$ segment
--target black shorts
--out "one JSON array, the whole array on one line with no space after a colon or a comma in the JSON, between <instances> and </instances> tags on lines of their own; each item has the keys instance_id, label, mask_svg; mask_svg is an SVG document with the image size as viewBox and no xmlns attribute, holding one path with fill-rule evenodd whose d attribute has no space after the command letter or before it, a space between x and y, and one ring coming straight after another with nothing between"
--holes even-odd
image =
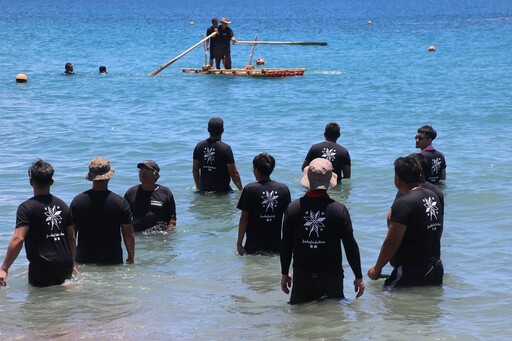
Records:
<instances>
[{"instance_id":1,"label":"black shorts","mask_svg":"<svg viewBox=\"0 0 512 341\"><path fill-rule=\"evenodd\" d=\"M70 279L72 275L72 267L64 266L54 266L46 264L47 265L41 266L40 264L36 265L32 263L29 266L28 280L31 285L38 287L44 287L63 284L65 280Z\"/></svg>"},{"instance_id":2,"label":"black shorts","mask_svg":"<svg viewBox=\"0 0 512 341\"><path fill-rule=\"evenodd\" d=\"M324 298L344 299L343 290L343 273L317 272L294 271L293 276L293 284L289 304L295 304L317 300Z\"/></svg>"},{"instance_id":3,"label":"black shorts","mask_svg":"<svg viewBox=\"0 0 512 341\"><path fill-rule=\"evenodd\" d=\"M397 287L416 286L437 285L441 285L442 283L444 272L444 268L441 259L434 264L425 266L409 265L401 265L395 268L385 282L385 286Z\"/></svg>"}]
</instances>

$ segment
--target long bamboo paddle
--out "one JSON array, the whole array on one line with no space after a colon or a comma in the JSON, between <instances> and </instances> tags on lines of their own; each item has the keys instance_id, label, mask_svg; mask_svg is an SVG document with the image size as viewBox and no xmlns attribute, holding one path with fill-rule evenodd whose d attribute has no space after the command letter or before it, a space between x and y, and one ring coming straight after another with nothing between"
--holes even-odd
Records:
<instances>
[{"instance_id":1,"label":"long bamboo paddle","mask_svg":"<svg viewBox=\"0 0 512 341\"><path fill-rule=\"evenodd\" d=\"M291 41L287 42L283 41L284 42L272 41L241 41L237 40L234 44L258 44L279 45L312 45L321 46L325 46L328 44L325 42L309 42Z\"/></svg>"},{"instance_id":2,"label":"long bamboo paddle","mask_svg":"<svg viewBox=\"0 0 512 341\"><path fill-rule=\"evenodd\" d=\"M202 43L218 34L218 32L213 32L213 33L206 37L201 40L190 48L174 58L169 61L160 67L152 71L148 76L154 76L173 63L191 51L197 47Z\"/></svg>"}]
</instances>

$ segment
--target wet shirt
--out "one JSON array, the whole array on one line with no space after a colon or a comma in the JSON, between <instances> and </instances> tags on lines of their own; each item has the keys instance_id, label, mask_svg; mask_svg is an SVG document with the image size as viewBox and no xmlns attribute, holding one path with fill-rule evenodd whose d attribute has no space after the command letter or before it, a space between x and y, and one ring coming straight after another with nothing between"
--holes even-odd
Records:
<instances>
[{"instance_id":1,"label":"wet shirt","mask_svg":"<svg viewBox=\"0 0 512 341\"><path fill-rule=\"evenodd\" d=\"M326 141L313 145L310 149L305 159L310 162L315 159L320 157L328 160L332 163L334 171L338 177L338 183L341 182L342 176L342 171L345 166L351 166L351 159L348 150L344 147L334 142L330 141Z\"/></svg>"},{"instance_id":2,"label":"wet shirt","mask_svg":"<svg viewBox=\"0 0 512 341\"><path fill-rule=\"evenodd\" d=\"M219 140L206 139L198 143L194 150L193 159L199 161L200 181L201 191L228 192L232 190L230 186L230 177L227 165L235 163L233 154L230 146Z\"/></svg>"},{"instance_id":3,"label":"wet shirt","mask_svg":"<svg viewBox=\"0 0 512 341\"><path fill-rule=\"evenodd\" d=\"M133 215L133 219L132 224L135 231L143 231L156 225L163 221L167 225L171 219L176 219L176 209L173 195L169 188L160 185L153 191L145 191L140 184L132 187L126 192L124 197L128 202Z\"/></svg>"},{"instance_id":4,"label":"wet shirt","mask_svg":"<svg viewBox=\"0 0 512 341\"><path fill-rule=\"evenodd\" d=\"M268 252L275 253L279 252L281 239L281 232L282 218L285 210L291 200L291 196L288 187L281 183L273 181L261 181L246 185L242 192L238 203L237 208L241 210L249 213L249 219L246 231L246 240L244 248L250 254L261 252Z\"/></svg>"},{"instance_id":5,"label":"wet shirt","mask_svg":"<svg viewBox=\"0 0 512 341\"><path fill-rule=\"evenodd\" d=\"M362 278L359 249L356 240L354 239L351 219L348 211L344 205L333 200L326 194L321 197L308 197L307 193L305 196L292 202L285 211L283 223L283 237L281 251L281 266L282 274L288 274L290 263L293 255L293 265L294 271L325 272L336 274L343 274L342 264L341 239L349 263L356 277Z\"/></svg>"},{"instance_id":6,"label":"wet shirt","mask_svg":"<svg viewBox=\"0 0 512 341\"><path fill-rule=\"evenodd\" d=\"M406 230L400 246L390 262L392 266L396 267L400 265L412 265L425 266L437 262L440 258L440 236L442 232L444 211L440 204L439 198L434 192L424 188L419 187L409 191L405 195L395 201L392 206L390 221L398 223L406 226Z\"/></svg>"},{"instance_id":7,"label":"wet shirt","mask_svg":"<svg viewBox=\"0 0 512 341\"><path fill-rule=\"evenodd\" d=\"M438 183L440 180L441 173L446 167L446 163L444 155L440 152L432 148L432 149L422 151L421 154L424 155L427 161L428 165L427 171L425 175L425 180L431 183Z\"/></svg>"},{"instance_id":8,"label":"wet shirt","mask_svg":"<svg viewBox=\"0 0 512 341\"><path fill-rule=\"evenodd\" d=\"M121 234L121 224L131 224L132 216L128 202L122 197L110 191L95 191L91 189L75 197L70 206L71 210L78 234L78 243L76 257L77 261L85 263L123 263L123 254L121 244L122 239Z\"/></svg>"},{"instance_id":9,"label":"wet shirt","mask_svg":"<svg viewBox=\"0 0 512 341\"><path fill-rule=\"evenodd\" d=\"M62 272L71 274L73 267L73 261L67 238L67 228L73 224L72 220L71 213L67 205L60 199L50 194L36 196L20 204L17 211L16 220L16 228L27 226L29 227L25 242L25 249L27 258L31 265L29 268L35 267L41 269L50 269L54 272L60 268ZM33 276L29 272L29 278Z\"/></svg>"}]
</instances>

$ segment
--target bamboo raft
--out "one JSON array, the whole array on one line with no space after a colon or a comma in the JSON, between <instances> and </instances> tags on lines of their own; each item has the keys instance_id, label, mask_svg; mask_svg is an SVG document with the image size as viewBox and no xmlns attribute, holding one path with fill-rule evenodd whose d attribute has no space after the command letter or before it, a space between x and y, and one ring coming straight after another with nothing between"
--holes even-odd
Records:
<instances>
[{"instance_id":1,"label":"bamboo raft","mask_svg":"<svg viewBox=\"0 0 512 341\"><path fill-rule=\"evenodd\" d=\"M254 41L237 41L233 44L248 44L252 45L252 50L250 54L249 64L244 67L246 68L220 69L213 68L208 64L207 40L216 36L219 32L214 32L205 38L203 34L203 39L179 55L169 61L160 67L152 71L148 76L154 76L173 63L200 45L203 44L205 52L205 63L200 69L196 68L180 68L184 72L199 74L209 74L233 76L262 77L278 77L303 76L306 70L305 68L255 68L252 64L252 59L256 45L308 45L325 46L328 44L324 42L288 42L258 41L258 35L255 36Z\"/></svg>"},{"instance_id":2,"label":"bamboo raft","mask_svg":"<svg viewBox=\"0 0 512 341\"><path fill-rule=\"evenodd\" d=\"M217 75L236 76L259 77L278 77L299 76L303 76L306 70L305 68L252 68L254 69L249 68L239 69L241 68L225 69L217 69L208 67L204 67L200 69L192 68L180 68L183 72L199 74L212 74Z\"/></svg>"}]
</instances>

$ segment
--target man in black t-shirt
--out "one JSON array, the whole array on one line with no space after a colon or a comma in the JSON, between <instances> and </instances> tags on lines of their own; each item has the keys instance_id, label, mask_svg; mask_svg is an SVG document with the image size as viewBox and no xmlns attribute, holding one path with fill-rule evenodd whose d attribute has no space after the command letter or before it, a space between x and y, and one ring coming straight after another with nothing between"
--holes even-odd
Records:
<instances>
[{"instance_id":1,"label":"man in black t-shirt","mask_svg":"<svg viewBox=\"0 0 512 341\"><path fill-rule=\"evenodd\" d=\"M53 183L54 169L50 164L39 159L29 169L30 184L33 188L34 197L19 205L16 218L16 227L6 255L0 270L0 286L5 286L8 270L17 257L24 243L27 258L29 262L28 280L31 285L43 287L62 284L65 280L70 278L74 269L75 238L70 211L67 205L60 199L50 194L50 187Z\"/></svg>"},{"instance_id":2,"label":"man in black t-shirt","mask_svg":"<svg viewBox=\"0 0 512 341\"><path fill-rule=\"evenodd\" d=\"M176 225L176 209L173 195L169 188L156 183L160 176L160 168L154 160L147 160L138 164L140 185L136 185L132 187L126 192L124 197L129 203L133 216L132 225L135 231L143 231L156 226L160 227L164 227L166 231L172 231Z\"/></svg>"},{"instance_id":3,"label":"man in black t-shirt","mask_svg":"<svg viewBox=\"0 0 512 341\"><path fill-rule=\"evenodd\" d=\"M351 159L348 150L344 147L336 143L339 137L341 136L340 127L337 123L331 122L326 125L324 135L326 141L313 145L310 149L302 165L302 171L313 159L321 157L330 161L333 165L334 171L338 178L338 183L342 182L342 178L347 179L351 177Z\"/></svg>"},{"instance_id":4,"label":"man in black t-shirt","mask_svg":"<svg viewBox=\"0 0 512 341\"><path fill-rule=\"evenodd\" d=\"M195 184L198 191L203 192L211 192L226 193L232 191L230 184L230 178L238 189L242 190L243 188L239 173L235 164L234 157L230 146L220 140L224 131L223 124L223 120L219 117L209 119L208 126L209 138L198 143L195 148L193 154L193 166L192 170Z\"/></svg>"},{"instance_id":5,"label":"man in black t-shirt","mask_svg":"<svg viewBox=\"0 0 512 341\"><path fill-rule=\"evenodd\" d=\"M327 189L337 185L337 177L333 170L331 162L322 158L316 158L305 168L301 183L310 190L303 197L290 203L285 212L283 223L283 236L280 256L281 264L281 289L288 294L292 279L288 271L293 258L293 284L289 303L294 304L317 300L325 297L340 299L344 298L343 289L343 276L341 241L343 245L348 262L355 276L354 287L358 298L364 293L365 286L362 277L359 248L354 236L349 212L344 205L335 201L328 196Z\"/></svg>"},{"instance_id":6,"label":"man in black t-shirt","mask_svg":"<svg viewBox=\"0 0 512 341\"><path fill-rule=\"evenodd\" d=\"M108 190L108 182L114 174L115 170L107 159L99 157L92 160L89 165L89 171L85 178L93 183L92 189L78 195L73 200L70 206L76 230L78 234L78 243L76 257L76 261L82 263L117 264L123 264L123 253L121 245L121 233L127 252L126 263L130 264L134 262L135 237L131 223L132 216L128 202L122 197Z\"/></svg>"},{"instance_id":7,"label":"man in black t-shirt","mask_svg":"<svg viewBox=\"0 0 512 341\"><path fill-rule=\"evenodd\" d=\"M251 183L245 186L241 194L237 208L242 211L239 224L239 228L237 244L237 252L241 255L252 254L278 253L280 248L282 218L285 210L291 200L290 192L287 186L281 183L271 180L270 176L275 166L275 159L270 155L266 153L262 153L253 158L253 171L257 182ZM245 235L247 235L245 246L241 246Z\"/></svg>"},{"instance_id":8,"label":"man in black t-shirt","mask_svg":"<svg viewBox=\"0 0 512 341\"><path fill-rule=\"evenodd\" d=\"M393 203L390 214L388 225L388 231L376 263L368 271L368 276L372 279L378 279L384 266L389 262L395 268L385 282L385 286L404 286L437 285L442 284L444 271L440 256L440 241L443 229L443 207L441 207L439 198L434 192L420 186L421 166L413 156L395 160L395 184L399 191L404 195Z\"/></svg>"},{"instance_id":9,"label":"man in black t-shirt","mask_svg":"<svg viewBox=\"0 0 512 341\"><path fill-rule=\"evenodd\" d=\"M223 60L224 65L225 69L231 69L232 66L231 63L230 46L231 42L236 43L236 39L232 30L229 26L227 25L231 23L225 16L220 20L221 24L218 28L219 33L216 39L214 52L215 56L216 68L220 70L220 61Z\"/></svg>"},{"instance_id":10,"label":"man in black t-shirt","mask_svg":"<svg viewBox=\"0 0 512 341\"><path fill-rule=\"evenodd\" d=\"M215 59L215 44L217 40L218 36L218 35L211 38L207 41L207 50L209 50L210 57L209 62L210 67L212 67ZM214 17L211 22L212 22L212 26L207 29L206 34L207 37L211 35L212 33L217 32L218 32L218 18Z\"/></svg>"},{"instance_id":11,"label":"man in black t-shirt","mask_svg":"<svg viewBox=\"0 0 512 341\"><path fill-rule=\"evenodd\" d=\"M416 143L416 148L421 149L421 152L425 157L428 163L428 167L425 174L425 180L431 183L437 183L441 180L446 180L446 162L443 154L432 146L432 142L437 136L437 132L430 126L426 125L419 128L415 137Z\"/></svg>"}]
</instances>

